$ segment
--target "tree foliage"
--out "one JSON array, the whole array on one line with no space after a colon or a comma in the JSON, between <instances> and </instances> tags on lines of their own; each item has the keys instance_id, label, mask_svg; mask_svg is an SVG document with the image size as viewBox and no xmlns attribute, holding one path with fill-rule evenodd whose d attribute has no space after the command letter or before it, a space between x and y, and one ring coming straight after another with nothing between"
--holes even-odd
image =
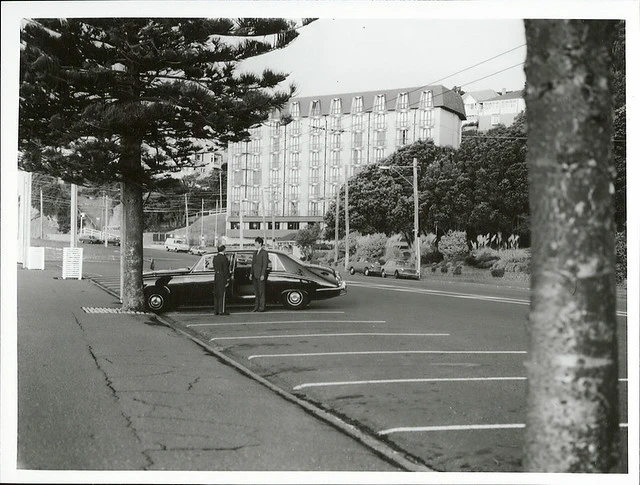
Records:
<instances>
[{"instance_id":1,"label":"tree foliage","mask_svg":"<svg viewBox=\"0 0 640 485\"><path fill-rule=\"evenodd\" d=\"M287 76L267 69L260 75L236 72L237 62L286 46L298 35L296 22L280 19L75 18L26 20L21 35L19 142L21 168L28 171L46 173L81 185L121 182L127 230L123 242L125 261L123 308L142 310L142 196L146 189L162 190L161 181L169 170L192 164L192 156L208 142L219 146L246 138L250 127L263 121L274 107L279 107L292 95L293 87L287 92L274 90Z\"/></svg>"},{"instance_id":2,"label":"tree foliage","mask_svg":"<svg viewBox=\"0 0 640 485\"><path fill-rule=\"evenodd\" d=\"M314 251L314 247L321 233L321 229L319 225L315 224L309 227L301 229L296 233L295 240L300 248L305 259L309 260L313 257Z\"/></svg>"}]
</instances>

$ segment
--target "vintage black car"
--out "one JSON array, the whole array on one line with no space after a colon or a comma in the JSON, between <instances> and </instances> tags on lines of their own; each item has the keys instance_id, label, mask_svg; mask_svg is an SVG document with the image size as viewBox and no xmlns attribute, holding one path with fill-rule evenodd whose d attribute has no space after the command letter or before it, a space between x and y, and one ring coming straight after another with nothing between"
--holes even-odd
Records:
<instances>
[{"instance_id":1,"label":"vintage black car","mask_svg":"<svg viewBox=\"0 0 640 485\"><path fill-rule=\"evenodd\" d=\"M311 301L332 298L346 293L346 284L333 269L316 265L306 264L283 252L268 250L269 262L266 285L266 304L282 304L287 308L297 310L305 308ZM183 306L213 306L214 279L213 262L214 254L204 254L192 268L147 272L143 274L143 281L145 302L148 309L157 313ZM253 303L255 297L252 283L249 279L253 250L227 250L226 255L229 260L232 277L227 296L227 303Z\"/></svg>"}]
</instances>

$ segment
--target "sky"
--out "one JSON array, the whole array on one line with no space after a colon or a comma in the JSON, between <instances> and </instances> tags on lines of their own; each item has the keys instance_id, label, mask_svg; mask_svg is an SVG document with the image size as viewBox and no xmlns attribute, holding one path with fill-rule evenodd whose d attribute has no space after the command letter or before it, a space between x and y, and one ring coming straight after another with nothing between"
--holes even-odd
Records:
<instances>
[{"instance_id":1,"label":"sky","mask_svg":"<svg viewBox=\"0 0 640 485\"><path fill-rule=\"evenodd\" d=\"M300 36L285 48L244 62L241 69L258 72L267 67L290 74L287 83L294 82L298 88L297 95L304 96L420 86L432 84L442 84L447 87L460 86L466 91L493 89L497 91L523 89L525 78L523 68L526 52L523 21L519 19L368 19L322 18L300 30Z\"/></svg>"}]
</instances>

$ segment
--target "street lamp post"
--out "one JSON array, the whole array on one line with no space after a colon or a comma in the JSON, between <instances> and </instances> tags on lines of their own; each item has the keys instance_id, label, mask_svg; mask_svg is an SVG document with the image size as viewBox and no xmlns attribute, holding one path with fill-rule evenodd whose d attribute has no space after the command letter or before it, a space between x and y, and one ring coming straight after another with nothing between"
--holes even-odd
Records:
<instances>
[{"instance_id":1,"label":"street lamp post","mask_svg":"<svg viewBox=\"0 0 640 485\"><path fill-rule=\"evenodd\" d=\"M401 177L411 185L413 189L414 209L414 244L416 271L420 278L420 241L419 234L418 199L417 163L417 158L413 158L413 162L412 166L413 170L413 181L411 181L404 176L398 169L392 166L378 166L382 170L393 170Z\"/></svg>"}]
</instances>

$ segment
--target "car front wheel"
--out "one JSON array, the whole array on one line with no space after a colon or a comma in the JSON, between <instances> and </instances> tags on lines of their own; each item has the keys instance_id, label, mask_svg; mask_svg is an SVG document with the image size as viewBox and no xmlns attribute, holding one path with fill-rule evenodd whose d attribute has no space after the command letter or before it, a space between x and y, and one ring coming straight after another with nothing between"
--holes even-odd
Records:
<instances>
[{"instance_id":1,"label":"car front wheel","mask_svg":"<svg viewBox=\"0 0 640 485\"><path fill-rule=\"evenodd\" d=\"M155 313L160 313L167 310L169 303L168 292L162 288L152 287L145 292L145 303L148 309Z\"/></svg>"},{"instance_id":2,"label":"car front wheel","mask_svg":"<svg viewBox=\"0 0 640 485\"><path fill-rule=\"evenodd\" d=\"M382 278L386 278L386 276L387 276L385 271L383 269L381 272L381 276Z\"/></svg>"},{"instance_id":3,"label":"car front wheel","mask_svg":"<svg viewBox=\"0 0 640 485\"><path fill-rule=\"evenodd\" d=\"M369 270L370 269L366 268L364 270L364 276L369 276Z\"/></svg>"},{"instance_id":4,"label":"car front wheel","mask_svg":"<svg viewBox=\"0 0 640 485\"><path fill-rule=\"evenodd\" d=\"M289 309L296 310L300 310L304 308L309 304L309 300L306 294L299 290L291 290L286 292L283 296L283 302L285 307Z\"/></svg>"},{"instance_id":5,"label":"car front wheel","mask_svg":"<svg viewBox=\"0 0 640 485\"><path fill-rule=\"evenodd\" d=\"M400 278L399 277L399 275L398 271L395 271L395 275L394 273L396 279Z\"/></svg>"},{"instance_id":6,"label":"car front wheel","mask_svg":"<svg viewBox=\"0 0 640 485\"><path fill-rule=\"evenodd\" d=\"M353 275L355 274L355 270L352 266L349 271L350 274Z\"/></svg>"}]
</instances>

